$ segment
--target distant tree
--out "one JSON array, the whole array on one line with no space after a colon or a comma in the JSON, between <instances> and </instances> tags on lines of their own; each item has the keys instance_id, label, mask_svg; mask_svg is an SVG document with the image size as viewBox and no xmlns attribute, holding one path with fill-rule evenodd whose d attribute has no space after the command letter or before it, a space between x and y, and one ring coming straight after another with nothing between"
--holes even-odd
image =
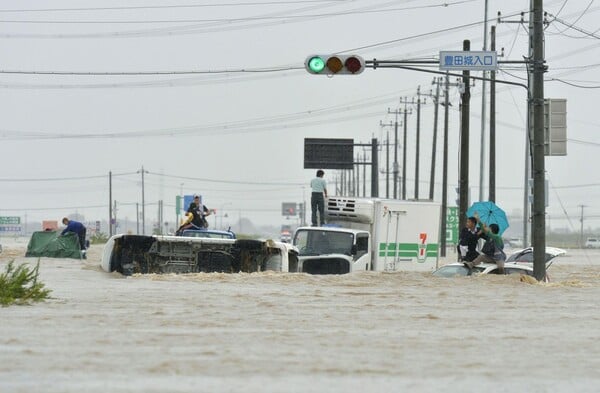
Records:
<instances>
[{"instance_id":1,"label":"distant tree","mask_svg":"<svg viewBox=\"0 0 600 393\"><path fill-rule=\"evenodd\" d=\"M95 232L90 238L91 245L92 244L102 244L106 243L108 239L108 235L102 232Z\"/></svg>"}]
</instances>

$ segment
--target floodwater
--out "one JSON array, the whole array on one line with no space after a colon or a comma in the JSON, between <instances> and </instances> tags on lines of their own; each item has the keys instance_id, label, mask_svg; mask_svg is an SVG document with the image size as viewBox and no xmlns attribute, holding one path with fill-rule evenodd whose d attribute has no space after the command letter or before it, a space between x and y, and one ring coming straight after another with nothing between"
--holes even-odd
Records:
<instances>
[{"instance_id":1,"label":"floodwater","mask_svg":"<svg viewBox=\"0 0 600 393\"><path fill-rule=\"evenodd\" d=\"M0 308L0 392L440 392L599 392L600 384L600 251L571 250L550 268L551 284L532 283L515 275L445 279L432 277L429 273L359 273L337 276L315 276L277 273L235 274L146 275L128 277L102 272L99 267L101 247L93 246L86 261L41 258L40 278L52 292L50 300L32 305ZM36 263L36 258L23 258L26 245L3 241L4 251L0 256L1 272L8 261Z\"/></svg>"}]
</instances>

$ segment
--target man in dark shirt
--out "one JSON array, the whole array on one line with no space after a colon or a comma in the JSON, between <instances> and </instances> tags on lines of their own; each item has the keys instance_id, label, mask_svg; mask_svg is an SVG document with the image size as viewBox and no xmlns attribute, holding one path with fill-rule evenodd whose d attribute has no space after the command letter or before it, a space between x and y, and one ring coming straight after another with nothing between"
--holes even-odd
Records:
<instances>
[{"instance_id":1,"label":"man in dark shirt","mask_svg":"<svg viewBox=\"0 0 600 393\"><path fill-rule=\"evenodd\" d=\"M459 237L459 243L458 248L460 261L469 262L473 261L479 254L477 250L478 239L479 239L481 235L481 231L476 228L477 221L475 217L468 217L466 222L466 226L461 231Z\"/></svg>"},{"instance_id":2,"label":"man in dark shirt","mask_svg":"<svg viewBox=\"0 0 600 393\"><path fill-rule=\"evenodd\" d=\"M66 217L62 218L62 223L67 226L61 233L61 236L68 232L72 232L78 235L80 245L80 249L85 251L86 247L85 246L86 228L83 224L79 222L74 220L70 220Z\"/></svg>"},{"instance_id":3,"label":"man in dark shirt","mask_svg":"<svg viewBox=\"0 0 600 393\"><path fill-rule=\"evenodd\" d=\"M208 222L205 217L211 214L212 211L202 204L199 195L194 195L193 203L191 202L186 212L186 219L181 226L177 230L176 234L179 235L186 229L195 228L208 228Z\"/></svg>"},{"instance_id":4,"label":"man in dark shirt","mask_svg":"<svg viewBox=\"0 0 600 393\"><path fill-rule=\"evenodd\" d=\"M199 228L208 228L208 223L205 217L211 214L211 212L206 206L202 204L198 195L194 195L194 202L191 203L187 211L187 212L192 214L192 218L191 223L195 226Z\"/></svg>"}]
</instances>

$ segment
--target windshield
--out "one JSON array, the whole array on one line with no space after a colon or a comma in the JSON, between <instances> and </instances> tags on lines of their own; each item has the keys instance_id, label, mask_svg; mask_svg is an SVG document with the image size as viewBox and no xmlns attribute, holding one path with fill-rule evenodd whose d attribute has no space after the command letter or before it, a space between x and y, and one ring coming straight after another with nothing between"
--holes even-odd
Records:
<instances>
[{"instance_id":1,"label":"windshield","mask_svg":"<svg viewBox=\"0 0 600 393\"><path fill-rule=\"evenodd\" d=\"M200 231L194 230L185 230L182 235L182 236L187 237L195 237L208 238L229 239L233 239L234 237L233 233L221 232Z\"/></svg>"},{"instance_id":2,"label":"windshield","mask_svg":"<svg viewBox=\"0 0 600 393\"><path fill-rule=\"evenodd\" d=\"M433 275L439 277L450 277L465 276L469 276L475 273L479 273L483 271L483 268L476 266L471 270L470 270L462 264L449 264L451 265L446 265L433 272Z\"/></svg>"},{"instance_id":3,"label":"windshield","mask_svg":"<svg viewBox=\"0 0 600 393\"><path fill-rule=\"evenodd\" d=\"M352 247L354 243L354 235L350 233L320 230L299 230L294 239L294 245L298 247L300 256L313 255L320 255L336 253L341 254L352 255Z\"/></svg>"}]
</instances>

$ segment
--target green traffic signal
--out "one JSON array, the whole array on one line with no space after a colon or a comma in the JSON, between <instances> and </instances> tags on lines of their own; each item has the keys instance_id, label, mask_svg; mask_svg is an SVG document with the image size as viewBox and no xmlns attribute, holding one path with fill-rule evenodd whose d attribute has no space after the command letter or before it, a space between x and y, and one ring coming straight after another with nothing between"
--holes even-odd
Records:
<instances>
[{"instance_id":1,"label":"green traffic signal","mask_svg":"<svg viewBox=\"0 0 600 393\"><path fill-rule=\"evenodd\" d=\"M325 67L325 63L322 58L321 58L317 56L310 58L308 62L308 66L309 70L315 73L320 73Z\"/></svg>"},{"instance_id":2,"label":"green traffic signal","mask_svg":"<svg viewBox=\"0 0 600 393\"><path fill-rule=\"evenodd\" d=\"M312 74L332 76L339 74L359 74L363 72L365 68L365 62L363 58L357 55L336 55L332 54L326 55L318 54L316 55L312 55L307 57L304 64L307 71Z\"/></svg>"}]
</instances>

